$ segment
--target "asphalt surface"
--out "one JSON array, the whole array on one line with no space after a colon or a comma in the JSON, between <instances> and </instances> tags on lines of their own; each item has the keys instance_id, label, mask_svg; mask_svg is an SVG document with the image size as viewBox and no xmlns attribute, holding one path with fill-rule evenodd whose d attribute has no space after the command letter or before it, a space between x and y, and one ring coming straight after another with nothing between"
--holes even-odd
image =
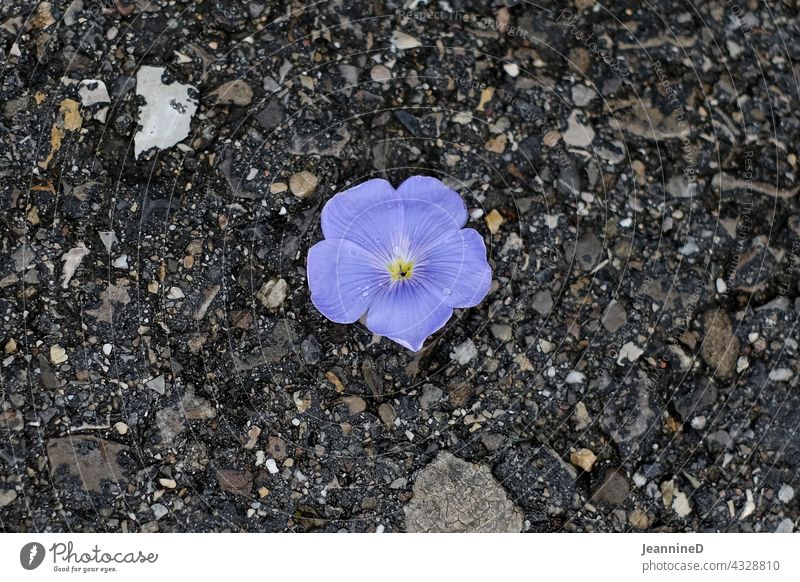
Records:
<instances>
[{"instance_id":1,"label":"asphalt surface","mask_svg":"<svg viewBox=\"0 0 800 582\"><path fill-rule=\"evenodd\" d=\"M800 518L800 358L800 206L798 202L798 7L792 2L487 3L323 2L306 6L258 1L65 1L38 3L13 0L0 4L0 356L0 529L7 531L725 531L794 532ZM332 194L377 176L397 185L412 174L438 176L465 197L472 227L484 236L493 270L493 287L482 305L458 313L415 354L361 326L327 321L310 303L305 268L307 248L321 239L319 211Z\"/></svg>"}]
</instances>

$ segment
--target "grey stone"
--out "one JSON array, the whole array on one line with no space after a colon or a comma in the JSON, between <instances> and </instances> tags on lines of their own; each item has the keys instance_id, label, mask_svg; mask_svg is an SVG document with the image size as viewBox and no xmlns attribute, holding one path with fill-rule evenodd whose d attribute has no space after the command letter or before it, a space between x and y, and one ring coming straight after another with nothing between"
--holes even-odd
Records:
<instances>
[{"instance_id":1,"label":"grey stone","mask_svg":"<svg viewBox=\"0 0 800 582\"><path fill-rule=\"evenodd\" d=\"M613 299L612 301L608 306L602 318L602 323L606 330L613 333L622 327L627 323L627 316L624 308L620 303Z\"/></svg>"},{"instance_id":2,"label":"grey stone","mask_svg":"<svg viewBox=\"0 0 800 582\"><path fill-rule=\"evenodd\" d=\"M535 311L544 316L548 315L552 311L553 305L552 293L546 289L538 292L533 296L532 306Z\"/></svg>"},{"instance_id":3,"label":"grey stone","mask_svg":"<svg viewBox=\"0 0 800 582\"><path fill-rule=\"evenodd\" d=\"M414 497L405 508L407 530L412 533L423 532L480 532L485 533L520 532L523 524L522 512L512 503L506 492L493 476L489 467L469 463L443 450L433 461L418 473L413 489Z\"/></svg>"}]
</instances>

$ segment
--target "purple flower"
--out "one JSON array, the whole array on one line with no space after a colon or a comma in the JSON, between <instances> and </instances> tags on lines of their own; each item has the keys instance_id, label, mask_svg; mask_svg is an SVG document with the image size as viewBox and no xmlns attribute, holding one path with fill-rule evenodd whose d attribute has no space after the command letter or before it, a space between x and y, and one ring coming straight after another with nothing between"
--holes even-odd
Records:
<instances>
[{"instance_id":1,"label":"purple flower","mask_svg":"<svg viewBox=\"0 0 800 582\"><path fill-rule=\"evenodd\" d=\"M460 195L433 177L417 176L406 179L396 191L387 180L373 179L338 194L328 201L322 211L321 224L325 239L309 249L307 270L312 302L323 315L336 323L354 323L366 313L366 327L373 332L386 337L414 351L419 351L427 337L444 326L456 308L472 307L481 302L488 292L491 281L491 269L487 261L484 241L477 231L463 227L467 219L466 206Z\"/></svg>"}]
</instances>

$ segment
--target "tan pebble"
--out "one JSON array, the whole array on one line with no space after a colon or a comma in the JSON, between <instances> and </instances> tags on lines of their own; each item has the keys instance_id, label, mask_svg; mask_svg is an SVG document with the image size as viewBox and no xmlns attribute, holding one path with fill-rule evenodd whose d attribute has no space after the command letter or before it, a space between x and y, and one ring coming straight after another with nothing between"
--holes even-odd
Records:
<instances>
[{"instance_id":1,"label":"tan pebble","mask_svg":"<svg viewBox=\"0 0 800 582\"><path fill-rule=\"evenodd\" d=\"M504 152L506 148L507 142L506 136L501 134L492 138L485 143L485 149L490 152L500 154Z\"/></svg>"},{"instance_id":2,"label":"tan pebble","mask_svg":"<svg viewBox=\"0 0 800 582\"><path fill-rule=\"evenodd\" d=\"M570 462L574 465L582 469L587 472L591 471L596 461L596 456L591 450L583 448L573 452L570 455Z\"/></svg>"},{"instance_id":3,"label":"tan pebble","mask_svg":"<svg viewBox=\"0 0 800 582\"><path fill-rule=\"evenodd\" d=\"M630 513L629 517L629 521L630 525L638 529L646 529L649 525L649 519L647 513L637 508Z\"/></svg>"},{"instance_id":4,"label":"tan pebble","mask_svg":"<svg viewBox=\"0 0 800 582\"><path fill-rule=\"evenodd\" d=\"M163 487L170 489L174 489L176 487L176 483L173 479L165 478L159 478L159 484Z\"/></svg>"},{"instance_id":5,"label":"tan pebble","mask_svg":"<svg viewBox=\"0 0 800 582\"><path fill-rule=\"evenodd\" d=\"M119 433L117 434L123 435L127 434L129 428L127 424L123 422L117 422L114 426L115 430Z\"/></svg>"},{"instance_id":6,"label":"tan pebble","mask_svg":"<svg viewBox=\"0 0 800 582\"><path fill-rule=\"evenodd\" d=\"M550 131L545 134L543 141L544 145L551 148L557 144L561 138L561 134L556 131Z\"/></svg>"},{"instance_id":7,"label":"tan pebble","mask_svg":"<svg viewBox=\"0 0 800 582\"><path fill-rule=\"evenodd\" d=\"M285 192L288 190L288 185L283 182L273 182L270 187L270 192L273 194L277 194Z\"/></svg>"},{"instance_id":8,"label":"tan pebble","mask_svg":"<svg viewBox=\"0 0 800 582\"><path fill-rule=\"evenodd\" d=\"M291 176L289 184L292 194L301 199L310 198L315 192L318 181L317 177L313 174L307 171L302 171Z\"/></svg>"},{"instance_id":9,"label":"tan pebble","mask_svg":"<svg viewBox=\"0 0 800 582\"><path fill-rule=\"evenodd\" d=\"M500 227L505 221L502 215L495 209L487 214L485 219L488 227L490 231L493 235L498 233Z\"/></svg>"},{"instance_id":10,"label":"tan pebble","mask_svg":"<svg viewBox=\"0 0 800 582\"><path fill-rule=\"evenodd\" d=\"M5 353L10 353L8 354L15 353L17 350L17 345L16 341L12 338L11 337L5 345L4 349Z\"/></svg>"},{"instance_id":11,"label":"tan pebble","mask_svg":"<svg viewBox=\"0 0 800 582\"><path fill-rule=\"evenodd\" d=\"M66 362L68 359L66 352L60 345L57 344L50 347L50 359L52 364L58 364Z\"/></svg>"}]
</instances>

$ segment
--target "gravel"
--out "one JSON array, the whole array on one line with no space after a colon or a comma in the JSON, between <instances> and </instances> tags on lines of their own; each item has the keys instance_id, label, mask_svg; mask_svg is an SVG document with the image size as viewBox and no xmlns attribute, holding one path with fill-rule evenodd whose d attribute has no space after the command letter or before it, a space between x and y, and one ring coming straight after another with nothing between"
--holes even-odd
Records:
<instances>
[{"instance_id":1,"label":"gravel","mask_svg":"<svg viewBox=\"0 0 800 582\"><path fill-rule=\"evenodd\" d=\"M796 62L800 47L791 3L743 6L741 21L727 3L570 4L577 20L568 25L557 19L564 3L486 5L478 11L464 3L428 3L432 16L408 17L397 2L320 4L290 13L280 2L23 2L0 3L0 174L0 346L0 530L12 532L70 531L549 531L790 532L800 520L800 412L798 326L800 315L800 231ZM469 211L467 225L482 235L493 272L492 289L480 306L460 310L415 354L360 325L327 322L310 302L305 270L307 249L321 238L320 211L330 196L369 178L382 177L396 185L415 173L438 176L460 192ZM483 18L510 23L508 28L479 25ZM475 18L443 18L450 11Z\"/></svg>"}]
</instances>

